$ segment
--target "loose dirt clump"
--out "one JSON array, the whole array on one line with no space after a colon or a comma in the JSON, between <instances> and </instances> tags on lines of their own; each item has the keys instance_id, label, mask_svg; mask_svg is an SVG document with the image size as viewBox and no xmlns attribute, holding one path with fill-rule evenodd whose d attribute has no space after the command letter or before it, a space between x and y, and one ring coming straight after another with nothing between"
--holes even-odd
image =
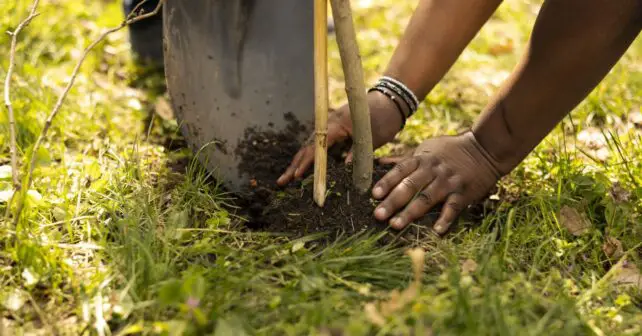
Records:
<instances>
[{"instance_id":1,"label":"loose dirt clump","mask_svg":"<svg viewBox=\"0 0 642 336\"><path fill-rule=\"evenodd\" d=\"M240 163L238 167L239 172L251 176L253 180L267 183L275 181L288 165L300 147L303 137L307 135L308 127L302 124L290 113L286 113L285 118L288 123L284 131L278 132L272 129L262 130L253 127L246 129L243 140L236 148L235 153L240 159Z\"/></svg>"}]
</instances>

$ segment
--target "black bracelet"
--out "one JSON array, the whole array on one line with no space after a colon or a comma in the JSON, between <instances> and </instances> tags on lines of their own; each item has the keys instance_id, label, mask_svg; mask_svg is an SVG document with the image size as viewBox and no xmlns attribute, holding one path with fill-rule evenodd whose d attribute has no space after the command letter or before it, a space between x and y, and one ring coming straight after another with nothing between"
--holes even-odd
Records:
<instances>
[{"instance_id":1,"label":"black bracelet","mask_svg":"<svg viewBox=\"0 0 642 336\"><path fill-rule=\"evenodd\" d=\"M398 96L402 98L402 99L409 109L409 116L415 112L417 107L414 103L411 97L400 87L388 81L381 80L374 86L379 87L384 87L395 92Z\"/></svg>"},{"instance_id":2,"label":"black bracelet","mask_svg":"<svg viewBox=\"0 0 642 336\"><path fill-rule=\"evenodd\" d=\"M396 97L385 88L377 86L376 86L369 89L368 92L369 93L373 91L377 91L383 94L389 98L396 106L402 119L402 123L401 128L402 130L405 126L406 122L406 117L400 104L397 100L397 97Z\"/></svg>"},{"instance_id":3,"label":"black bracelet","mask_svg":"<svg viewBox=\"0 0 642 336\"><path fill-rule=\"evenodd\" d=\"M415 111L418 107L420 102L419 101L415 94L405 85L400 81L396 79L389 76L382 76L379 81L384 81L392 84L398 87L406 93L409 97L413 103L415 107Z\"/></svg>"}]
</instances>

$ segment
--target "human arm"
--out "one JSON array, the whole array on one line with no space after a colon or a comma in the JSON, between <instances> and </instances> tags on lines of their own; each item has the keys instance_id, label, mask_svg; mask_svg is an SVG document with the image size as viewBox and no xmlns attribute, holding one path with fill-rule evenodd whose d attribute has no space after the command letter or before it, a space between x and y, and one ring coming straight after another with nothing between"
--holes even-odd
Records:
<instances>
[{"instance_id":1,"label":"human arm","mask_svg":"<svg viewBox=\"0 0 642 336\"><path fill-rule=\"evenodd\" d=\"M384 74L403 82L421 101L454 63L461 52L492 14L502 0L481 0L477 1L455 0L421 0L412 16ZM386 96L376 91L368 93L368 101L370 109L374 149L392 141L401 128L402 120L395 104ZM349 114L349 108L346 104L333 113L328 121L328 143L329 147L350 137L352 133L352 125ZM306 144L295 156L290 165L276 183L283 186L296 178L301 178L314 160L314 150L312 145ZM402 104L403 114L409 114L407 106Z\"/></svg>"},{"instance_id":2,"label":"human arm","mask_svg":"<svg viewBox=\"0 0 642 336\"><path fill-rule=\"evenodd\" d=\"M380 220L389 220L393 227L400 229L423 215L439 203L444 203L441 214L434 227L437 232L444 233L462 210L468 205L483 198L501 176L510 173L553 128L562 118L581 102L608 72L630 45L642 28L642 0L595 0L591 1L579 0L554 1L548 0L544 4L539 14L527 49L519 64L474 124L471 131L457 136L427 139L416 151L414 156L401 162L374 186L373 197L384 200L375 210L375 217Z\"/></svg>"}]
</instances>

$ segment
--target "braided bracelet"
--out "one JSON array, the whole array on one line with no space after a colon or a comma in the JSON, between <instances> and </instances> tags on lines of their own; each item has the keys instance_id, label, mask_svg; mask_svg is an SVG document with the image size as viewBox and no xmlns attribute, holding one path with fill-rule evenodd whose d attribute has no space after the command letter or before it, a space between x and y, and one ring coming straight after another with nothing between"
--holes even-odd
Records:
<instances>
[{"instance_id":1,"label":"braided bracelet","mask_svg":"<svg viewBox=\"0 0 642 336\"><path fill-rule=\"evenodd\" d=\"M395 96L389 91L385 88L377 86L374 86L368 90L368 93L373 91L377 91L388 97L396 106L402 119L402 123L401 128L402 130L405 126L406 121L406 117L400 104Z\"/></svg>"}]
</instances>

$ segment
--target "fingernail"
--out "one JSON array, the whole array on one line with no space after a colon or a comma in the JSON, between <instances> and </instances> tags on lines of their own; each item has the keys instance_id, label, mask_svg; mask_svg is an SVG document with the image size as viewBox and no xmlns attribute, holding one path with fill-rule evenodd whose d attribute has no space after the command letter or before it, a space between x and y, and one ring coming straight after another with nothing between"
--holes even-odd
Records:
<instances>
[{"instance_id":1,"label":"fingernail","mask_svg":"<svg viewBox=\"0 0 642 336\"><path fill-rule=\"evenodd\" d=\"M388 214L386 209L382 207L380 207L375 210L375 218L376 216L379 220L383 220L386 219Z\"/></svg>"},{"instance_id":2,"label":"fingernail","mask_svg":"<svg viewBox=\"0 0 642 336\"><path fill-rule=\"evenodd\" d=\"M434 226L434 230L439 233L443 233L445 230L446 229L444 225L442 224L437 224Z\"/></svg>"},{"instance_id":3,"label":"fingernail","mask_svg":"<svg viewBox=\"0 0 642 336\"><path fill-rule=\"evenodd\" d=\"M383 196L383 188L379 186L375 186L375 188L373 190L373 195L374 197L379 198Z\"/></svg>"},{"instance_id":4,"label":"fingernail","mask_svg":"<svg viewBox=\"0 0 642 336\"><path fill-rule=\"evenodd\" d=\"M401 218L399 217L394 217L390 222L391 226L392 226L396 228L400 228L403 224L403 222Z\"/></svg>"}]
</instances>

